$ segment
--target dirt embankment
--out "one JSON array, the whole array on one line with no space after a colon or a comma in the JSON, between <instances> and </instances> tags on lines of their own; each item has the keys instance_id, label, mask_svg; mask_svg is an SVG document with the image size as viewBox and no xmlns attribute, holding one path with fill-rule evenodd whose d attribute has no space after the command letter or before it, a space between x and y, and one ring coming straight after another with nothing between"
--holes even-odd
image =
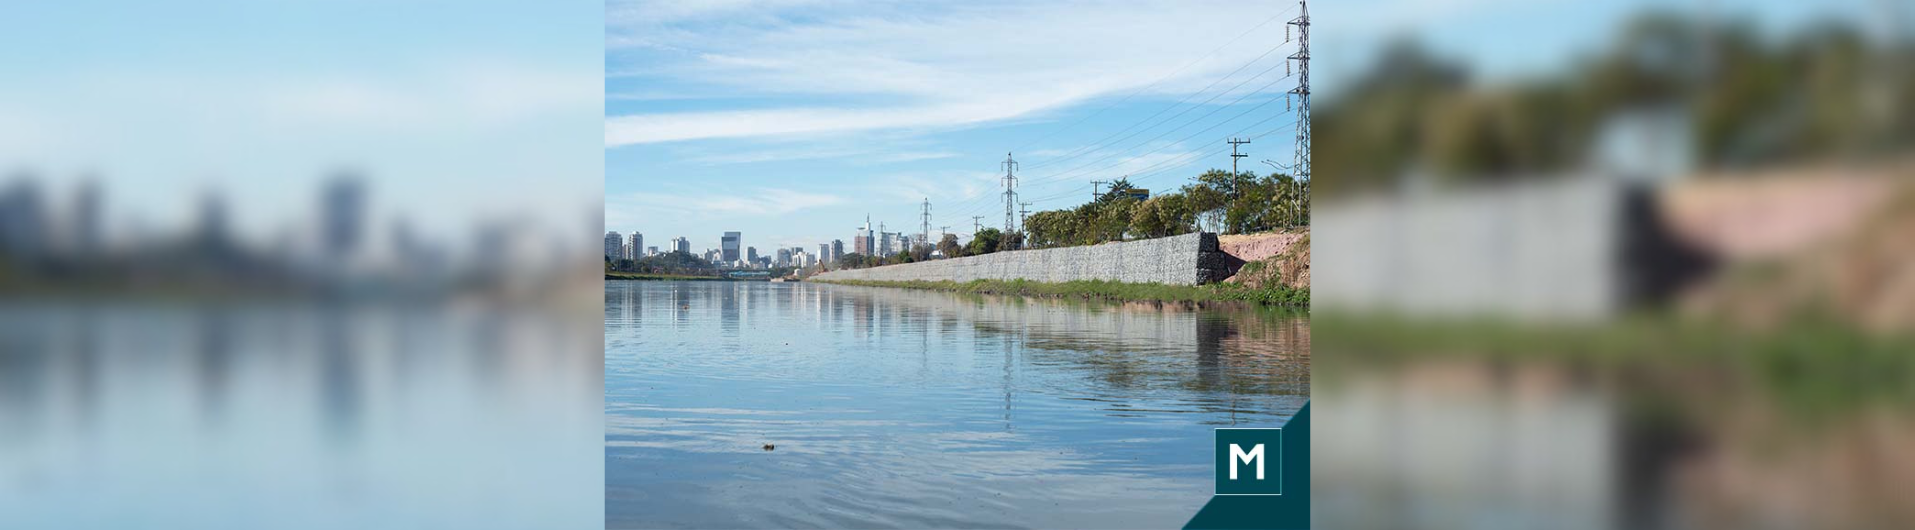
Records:
<instances>
[{"instance_id":1,"label":"dirt embankment","mask_svg":"<svg viewBox=\"0 0 1915 530\"><path fill-rule=\"evenodd\" d=\"M1310 284L1310 233L1307 228L1293 231L1257 234L1218 236L1221 250L1245 262L1242 268L1225 282L1239 283L1258 288L1279 284L1294 288L1307 288Z\"/></svg>"},{"instance_id":2,"label":"dirt embankment","mask_svg":"<svg viewBox=\"0 0 1915 530\"><path fill-rule=\"evenodd\" d=\"M1902 166L1860 175L1846 175L1831 171L1794 178L1781 177L1694 185L1687 196L1677 193L1664 207L1680 235L1715 252L1727 262L1719 275L1690 292L1682 301L1685 312L1768 327L1804 315L1817 314L1879 330L1915 330L1915 177L1915 167Z\"/></svg>"}]
</instances>

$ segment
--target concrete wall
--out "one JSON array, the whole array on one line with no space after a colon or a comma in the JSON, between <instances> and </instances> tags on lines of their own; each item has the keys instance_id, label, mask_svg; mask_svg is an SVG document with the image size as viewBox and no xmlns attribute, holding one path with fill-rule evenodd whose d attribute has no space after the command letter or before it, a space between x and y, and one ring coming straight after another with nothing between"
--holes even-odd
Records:
<instances>
[{"instance_id":1,"label":"concrete wall","mask_svg":"<svg viewBox=\"0 0 1915 530\"><path fill-rule=\"evenodd\" d=\"M1433 190L1317 203L1313 213L1314 251L1313 302L1316 309L1422 314L1493 316L1572 321L1605 319L1638 304L1665 299L1707 262L1669 238L1653 209L1654 190L1627 180L1598 173L1441 191Z\"/></svg>"},{"instance_id":2,"label":"concrete wall","mask_svg":"<svg viewBox=\"0 0 1915 530\"><path fill-rule=\"evenodd\" d=\"M1219 281L1234 273L1235 260L1219 250L1215 233L1199 233L1164 238L1087 246L1003 252L979 256L822 273L813 277L820 280L940 281L966 282L980 279L1058 282L1093 280L1190 285Z\"/></svg>"}]
</instances>

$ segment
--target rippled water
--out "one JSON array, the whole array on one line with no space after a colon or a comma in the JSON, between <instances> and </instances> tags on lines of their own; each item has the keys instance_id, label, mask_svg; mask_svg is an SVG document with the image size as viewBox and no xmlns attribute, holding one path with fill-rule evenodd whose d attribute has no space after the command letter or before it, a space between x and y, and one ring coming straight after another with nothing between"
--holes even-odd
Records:
<instances>
[{"instance_id":1,"label":"rippled water","mask_svg":"<svg viewBox=\"0 0 1915 530\"><path fill-rule=\"evenodd\" d=\"M1211 430L1219 426L1278 426L1305 403L1310 390L1308 318L1267 308L1219 310L973 296L877 288L765 282L607 282L605 303L606 517L607 527L958 527L1174 527L1186 522L1212 495Z\"/></svg>"},{"instance_id":2,"label":"rippled water","mask_svg":"<svg viewBox=\"0 0 1915 530\"><path fill-rule=\"evenodd\" d=\"M129 302L0 303L0 528L363 529L385 528L574 529L601 527L600 381L596 323L590 318L510 308L397 305L337 306L285 301L193 303Z\"/></svg>"}]
</instances>

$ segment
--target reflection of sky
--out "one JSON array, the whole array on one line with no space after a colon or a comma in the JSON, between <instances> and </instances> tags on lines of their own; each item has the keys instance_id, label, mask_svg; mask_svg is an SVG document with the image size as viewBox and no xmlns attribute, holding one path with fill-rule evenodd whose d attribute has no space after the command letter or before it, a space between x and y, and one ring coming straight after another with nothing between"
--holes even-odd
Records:
<instances>
[{"instance_id":1,"label":"reflection of sky","mask_svg":"<svg viewBox=\"0 0 1915 530\"><path fill-rule=\"evenodd\" d=\"M1172 526L1182 523L1210 497L1212 427L1277 424L1303 404L1309 390L1307 321L1268 312L1205 312L999 299L811 284L612 282L607 286L606 401L607 522L611 527L674 524L713 526Z\"/></svg>"},{"instance_id":2,"label":"reflection of sky","mask_svg":"<svg viewBox=\"0 0 1915 530\"><path fill-rule=\"evenodd\" d=\"M599 197L601 3L594 1L523 2L430 0L398 4L366 0L266 3L195 0L162 4L86 1L10 3L0 10L7 38L0 55L0 171L34 170L57 182L74 181L90 171L106 184L110 229L186 221L203 190L218 190L230 198L234 228L250 238L276 234L291 215L309 210L320 178L340 167L360 169L373 181L375 214L406 212L430 237L463 237L475 215L513 213L575 232Z\"/></svg>"},{"instance_id":3,"label":"reflection of sky","mask_svg":"<svg viewBox=\"0 0 1915 530\"><path fill-rule=\"evenodd\" d=\"M377 308L329 309L275 305L208 307L11 307L0 314L6 340L0 349L0 426L0 526L12 528L597 528L601 519L597 349L561 323L527 315L501 316L478 311Z\"/></svg>"}]
</instances>

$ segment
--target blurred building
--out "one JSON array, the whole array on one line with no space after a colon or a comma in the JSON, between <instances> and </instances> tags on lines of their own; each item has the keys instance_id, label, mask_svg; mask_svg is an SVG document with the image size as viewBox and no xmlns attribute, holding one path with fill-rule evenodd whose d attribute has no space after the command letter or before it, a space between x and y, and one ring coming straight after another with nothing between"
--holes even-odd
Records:
<instances>
[{"instance_id":1,"label":"blurred building","mask_svg":"<svg viewBox=\"0 0 1915 530\"><path fill-rule=\"evenodd\" d=\"M688 239L683 237L677 237L670 240L671 244L668 251L690 254L690 247Z\"/></svg>"},{"instance_id":2,"label":"blurred building","mask_svg":"<svg viewBox=\"0 0 1915 530\"><path fill-rule=\"evenodd\" d=\"M643 257L642 253L643 245L643 234L635 231L629 237L629 244L625 249L625 257L632 259L637 259Z\"/></svg>"},{"instance_id":3,"label":"blurred building","mask_svg":"<svg viewBox=\"0 0 1915 530\"><path fill-rule=\"evenodd\" d=\"M363 183L358 176L344 172L325 185L321 195L321 250L326 259L339 263L350 262L362 243L366 213L366 194Z\"/></svg>"}]
</instances>

